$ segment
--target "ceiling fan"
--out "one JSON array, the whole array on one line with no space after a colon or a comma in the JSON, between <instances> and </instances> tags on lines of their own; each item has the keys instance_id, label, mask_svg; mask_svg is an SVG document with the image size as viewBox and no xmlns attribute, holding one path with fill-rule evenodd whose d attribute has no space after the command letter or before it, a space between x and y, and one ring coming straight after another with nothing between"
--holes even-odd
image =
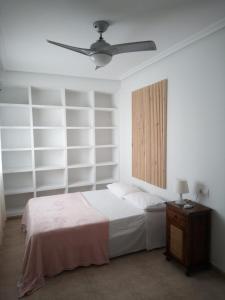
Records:
<instances>
[{"instance_id":1,"label":"ceiling fan","mask_svg":"<svg viewBox=\"0 0 225 300\"><path fill-rule=\"evenodd\" d=\"M105 66L112 60L112 56L114 55L131 52L144 51L156 50L156 46L154 41L147 41L135 42L119 44L111 45L103 39L102 35L107 29L110 24L106 21L101 20L93 23L94 27L100 35L99 39L94 43L90 47L90 49L82 48L75 47L60 43L49 40L47 42L55 45L61 47L71 50L90 57L90 58L95 65L97 69Z\"/></svg>"}]
</instances>

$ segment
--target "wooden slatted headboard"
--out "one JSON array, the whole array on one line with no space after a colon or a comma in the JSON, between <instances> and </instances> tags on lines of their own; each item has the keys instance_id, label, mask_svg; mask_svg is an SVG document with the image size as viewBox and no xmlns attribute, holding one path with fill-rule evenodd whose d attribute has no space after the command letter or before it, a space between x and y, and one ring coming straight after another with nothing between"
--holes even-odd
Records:
<instances>
[{"instance_id":1,"label":"wooden slatted headboard","mask_svg":"<svg viewBox=\"0 0 225 300\"><path fill-rule=\"evenodd\" d=\"M167 80L164 80L135 91L132 94L132 176L140 179L162 188L166 188L166 153L167 107Z\"/></svg>"}]
</instances>

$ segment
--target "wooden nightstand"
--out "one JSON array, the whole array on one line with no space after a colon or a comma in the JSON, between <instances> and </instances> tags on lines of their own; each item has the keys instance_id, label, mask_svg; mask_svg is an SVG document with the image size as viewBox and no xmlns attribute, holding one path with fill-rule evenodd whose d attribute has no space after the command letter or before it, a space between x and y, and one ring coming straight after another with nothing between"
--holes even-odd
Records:
<instances>
[{"instance_id":1,"label":"wooden nightstand","mask_svg":"<svg viewBox=\"0 0 225 300\"><path fill-rule=\"evenodd\" d=\"M210 221L211 209L192 201L185 200L194 205L194 207L189 209L185 209L174 202L167 202L166 212L167 228L166 232L167 238L166 252L166 256L168 260L174 258L184 265L186 269L186 274L190 276L190 272L200 268L209 266L209 258L210 236Z\"/></svg>"}]
</instances>

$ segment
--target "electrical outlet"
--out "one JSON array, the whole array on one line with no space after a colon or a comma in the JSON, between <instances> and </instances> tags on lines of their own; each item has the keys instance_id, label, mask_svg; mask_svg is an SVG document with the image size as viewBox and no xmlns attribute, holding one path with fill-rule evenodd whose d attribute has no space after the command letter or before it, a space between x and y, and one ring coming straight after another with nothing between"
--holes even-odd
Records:
<instances>
[{"instance_id":1,"label":"electrical outlet","mask_svg":"<svg viewBox=\"0 0 225 300\"><path fill-rule=\"evenodd\" d=\"M208 187L202 187L200 188L199 189L198 194L202 196L209 196L209 191Z\"/></svg>"}]
</instances>

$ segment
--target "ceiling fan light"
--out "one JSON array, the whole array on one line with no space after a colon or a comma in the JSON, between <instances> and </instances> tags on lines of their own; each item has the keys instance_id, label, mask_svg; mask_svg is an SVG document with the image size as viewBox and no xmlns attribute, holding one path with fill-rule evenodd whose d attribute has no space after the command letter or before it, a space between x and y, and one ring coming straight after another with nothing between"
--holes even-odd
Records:
<instances>
[{"instance_id":1,"label":"ceiling fan light","mask_svg":"<svg viewBox=\"0 0 225 300\"><path fill-rule=\"evenodd\" d=\"M112 59L112 56L108 54L104 53L95 53L90 56L91 61L98 67L103 67L109 63Z\"/></svg>"}]
</instances>

